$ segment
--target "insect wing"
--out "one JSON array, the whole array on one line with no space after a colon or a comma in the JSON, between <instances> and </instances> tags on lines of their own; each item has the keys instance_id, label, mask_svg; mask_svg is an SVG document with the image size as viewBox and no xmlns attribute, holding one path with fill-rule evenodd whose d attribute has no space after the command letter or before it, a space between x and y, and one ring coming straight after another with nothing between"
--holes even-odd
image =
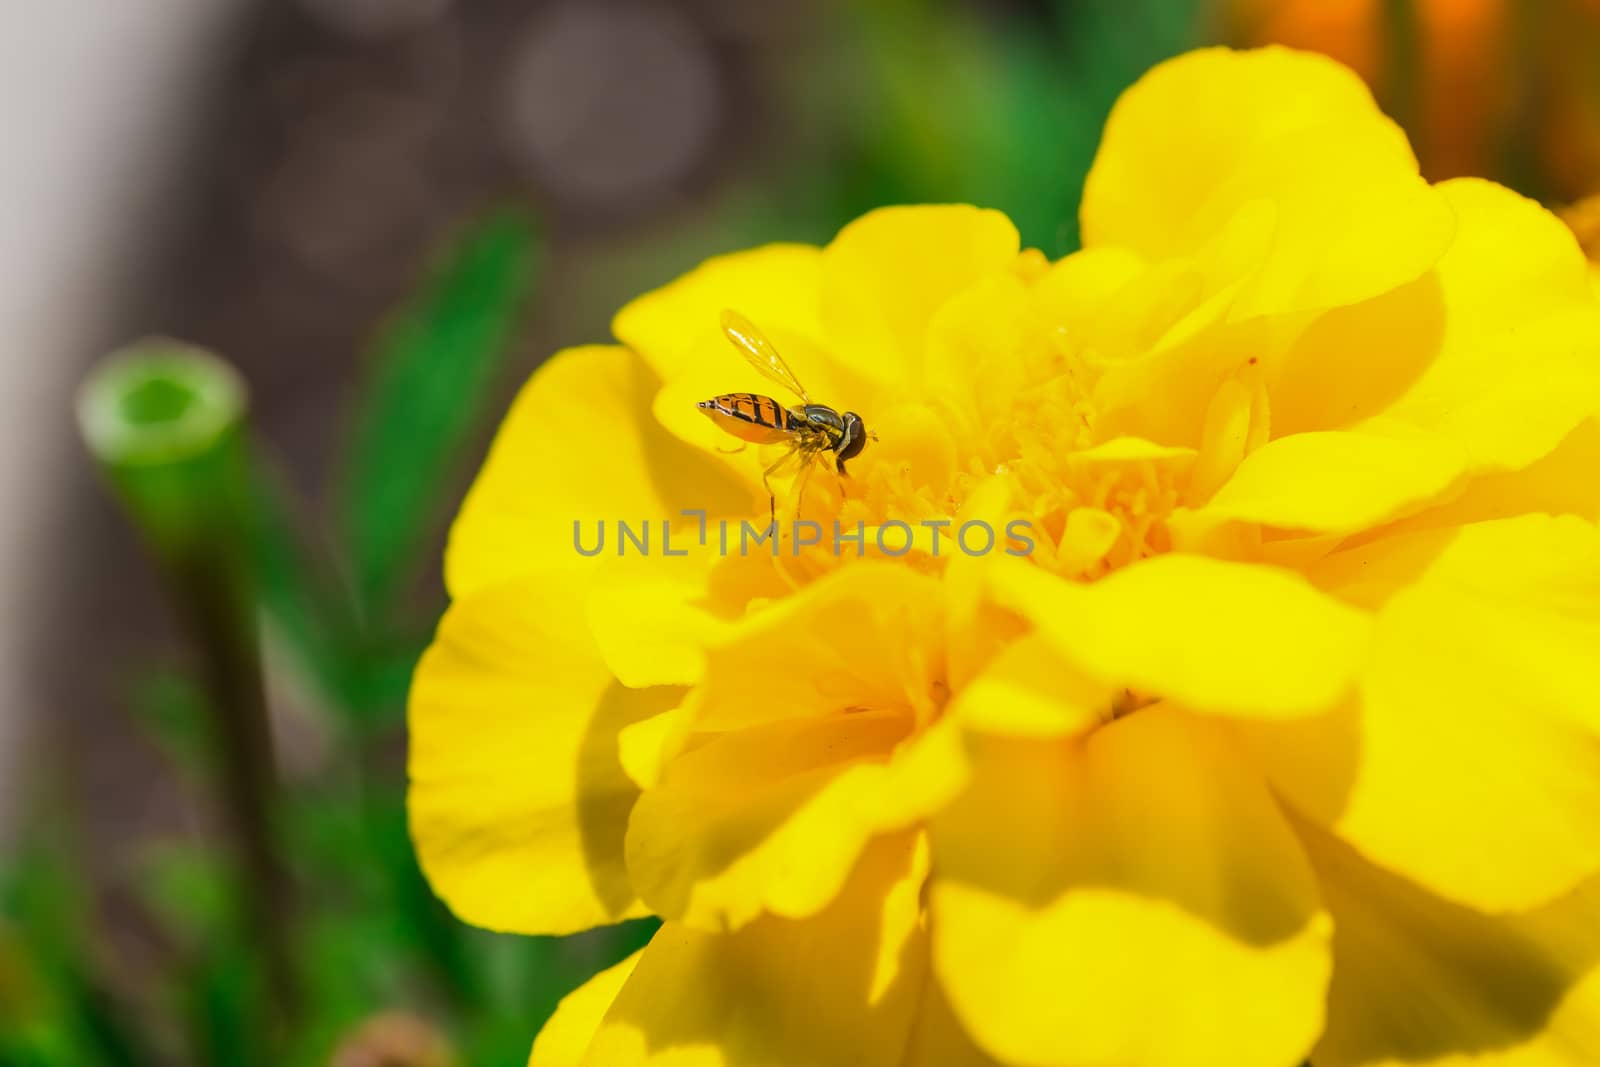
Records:
<instances>
[{"instance_id":1,"label":"insect wing","mask_svg":"<svg viewBox=\"0 0 1600 1067\"><path fill-rule=\"evenodd\" d=\"M796 377L770 341L747 319L732 310L722 312L722 330L748 362L770 380L785 387L799 397L803 403L809 404L809 398Z\"/></svg>"}]
</instances>

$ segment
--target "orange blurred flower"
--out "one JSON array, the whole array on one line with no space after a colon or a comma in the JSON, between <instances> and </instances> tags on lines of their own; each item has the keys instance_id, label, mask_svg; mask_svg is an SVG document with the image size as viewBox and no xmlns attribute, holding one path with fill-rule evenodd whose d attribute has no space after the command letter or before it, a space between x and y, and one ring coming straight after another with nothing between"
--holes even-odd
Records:
<instances>
[{"instance_id":1,"label":"orange blurred flower","mask_svg":"<svg viewBox=\"0 0 1600 1067\"><path fill-rule=\"evenodd\" d=\"M1546 200L1571 201L1600 188L1600 80L1593 75L1600 57L1600 1L1562 0L1539 4L1492 0L1236 0L1230 5L1231 33L1247 43L1275 42L1323 52L1351 66L1372 86L1385 110L1405 124L1427 177L1436 180L1465 175L1494 176Z\"/></svg>"}]
</instances>

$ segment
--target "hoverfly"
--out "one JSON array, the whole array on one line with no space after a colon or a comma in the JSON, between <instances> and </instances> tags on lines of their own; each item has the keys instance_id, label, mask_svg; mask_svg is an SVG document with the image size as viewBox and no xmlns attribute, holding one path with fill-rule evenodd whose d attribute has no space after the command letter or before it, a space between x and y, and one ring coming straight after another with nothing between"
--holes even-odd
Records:
<instances>
[{"instance_id":1,"label":"hoverfly","mask_svg":"<svg viewBox=\"0 0 1600 1067\"><path fill-rule=\"evenodd\" d=\"M831 407L810 402L808 394L771 342L748 320L733 310L724 310L721 317L722 331L749 363L770 380L798 396L801 404L787 408L771 397L750 393L728 393L701 402L697 405L717 426L743 441L756 444L789 443L789 449L763 472L763 483L769 494L769 509L775 522L775 495L769 479L796 461L804 465L802 480L810 473L810 462L817 457L831 454L834 468L841 477L848 476L844 463L860 453L869 437L876 441L876 435L867 431L858 413L847 411L841 414Z\"/></svg>"}]
</instances>

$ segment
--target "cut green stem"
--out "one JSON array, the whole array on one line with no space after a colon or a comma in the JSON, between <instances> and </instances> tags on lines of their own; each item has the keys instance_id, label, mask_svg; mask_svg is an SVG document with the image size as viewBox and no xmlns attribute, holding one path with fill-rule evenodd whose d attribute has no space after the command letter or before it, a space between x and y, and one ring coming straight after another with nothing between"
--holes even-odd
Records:
<instances>
[{"instance_id":1,"label":"cut green stem","mask_svg":"<svg viewBox=\"0 0 1600 1067\"><path fill-rule=\"evenodd\" d=\"M211 708L220 793L235 850L247 935L260 951L277 1008L287 1011L294 1000L287 935L288 883L271 824L276 777L247 552L249 494L243 427L247 396L242 382L230 366L199 350L168 341L152 339L109 358L83 383L77 411L83 437L124 509L151 550L196 651Z\"/></svg>"}]
</instances>

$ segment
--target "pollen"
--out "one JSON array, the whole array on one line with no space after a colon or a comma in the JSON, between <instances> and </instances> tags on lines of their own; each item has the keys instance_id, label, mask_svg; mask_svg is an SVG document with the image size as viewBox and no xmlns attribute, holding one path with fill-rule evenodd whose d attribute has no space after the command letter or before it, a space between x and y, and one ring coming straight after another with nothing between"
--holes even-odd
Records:
<instances>
[{"instance_id":1,"label":"pollen","mask_svg":"<svg viewBox=\"0 0 1600 1067\"><path fill-rule=\"evenodd\" d=\"M1122 441L1096 443L1095 412L1078 385L1078 376L1064 373L1019 395L1012 419L997 426L988 441L991 454L977 461L1008 483L1013 504L1032 527L1037 562L1064 577L1093 580L1118 567L1168 550L1172 543L1164 522L1180 502L1182 466L1176 453Z\"/></svg>"},{"instance_id":2,"label":"pollen","mask_svg":"<svg viewBox=\"0 0 1600 1067\"><path fill-rule=\"evenodd\" d=\"M1055 352L1039 361L1038 373L1030 384L1007 383L1010 395L991 395L985 405L992 417L966 434L953 456L944 457L935 449L891 451L889 459L868 449L848 484L818 471L809 480L802 517L824 524L869 530L865 554L881 554L871 532L901 523L914 529L905 562L927 571L937 571L960 547L952 541L954 530L968 518L969 501L980 486L999 481L1010 504L1003 523L1020 519L1027 524L1034 562L1063 577L1090 581L1138 560L1170 551L1173 541L1166 522L1182 501L1194 453L1127 438L1103 439L1087 388L1088 371L1070 356ZM907 540L902 531L891 539L896 550Z\"/></svg>"}]
</instances>

